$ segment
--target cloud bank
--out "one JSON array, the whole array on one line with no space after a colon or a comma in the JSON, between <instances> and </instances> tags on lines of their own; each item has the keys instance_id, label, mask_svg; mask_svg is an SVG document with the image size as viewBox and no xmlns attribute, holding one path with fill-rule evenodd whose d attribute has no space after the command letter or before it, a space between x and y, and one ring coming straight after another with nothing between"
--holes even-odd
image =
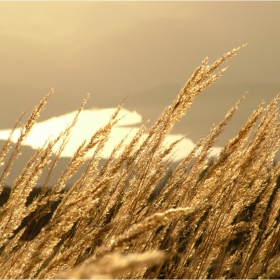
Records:
<instances>
[{"instance_id":1,"label":"cloud bank","mask_svg":"<svg viewBox=\"0 0 280 280\"><path fill-rule=\"evenodd\" d=\"M106 124L109 120L111 115L115 112L116 108L108 108L104 109L97 109L83 110L80 114L78 120L71 133L70 139L61 155L63 157L72 157L75 151L84 140L89 140L94 133L102 126ZM41 122L36 123L28 136L24 141L23 145L29 146L34 149L36 149L44 145L47 140L55 139L64 128L71 123L78 111L74 111L67 114L51 118ZM132 139L139 129L136 125L142 123L142 117L135 111L131 111L124 109L122 109L119 115L121 119L113 129L101 155L102 159L109 157L114 148L123 138L127 136L125 143L127 143ZM173 158L175 162L182 159L189 154L195 145L192 140L185 138L177 145ZM165 139L164 146L184 136L181 134L169 134ZM0 130L0 139L5 140L10 136L11 129L6 130ZM11 140L16 143L20 134L20 128L17 128L14 133ZM213 147L210 155L215 156L222 150L218 147ZM54 154L57 148L57 144L54 148ZM92 155L94 151L91 151L88 156Z\"/></svg>"}]
</instances>

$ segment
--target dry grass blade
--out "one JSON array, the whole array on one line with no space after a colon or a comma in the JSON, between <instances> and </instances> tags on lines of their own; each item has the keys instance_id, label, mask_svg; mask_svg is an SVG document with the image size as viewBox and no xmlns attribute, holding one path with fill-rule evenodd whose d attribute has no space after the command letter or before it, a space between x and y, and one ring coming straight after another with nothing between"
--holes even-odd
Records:
<instances>
[{"instance_id":1,"label":"dry grass blade","mask_svg":"<svg viewBox=\"0 0 280 280\"><path fill-rule=\"evenodd\" d=\"M100 279L104 278L106 279L111 278L115 278L125 271L134 270L144 265L152 265L161 263L165 258L165 254L160 251L150 251L141 254L133 253L125 255L119 253L115 253L107 255L101 258L94 262L83 265L80 266L67 273L61 275L61 279L67 279L71 278L78 279ZM107 264L110 263L110 265Z\"/></svg>"},{"instance_id":2,"label":"dry grass blade","mask_svg":"<svg viewBox=\"0 0 280 280\"><path fill-rule=\"evenodd\" d=\"M0 209L0 278L7 278L154 278L235 278L280 277L279 264L280 198L280 165L273 162L280 145L279 94L265 107L262 101L233 139L229 140L219 155L213 159L209 159L209 153L220 134L234 114L244 96L235 104L222 121L197 143L194 149L167 175L171 163L172 153L182 138L166 146L165 141L172 128L184 115L199 94L218 79L228 68L220 69L221 65L238 53L245 45L222 56L210 65L208 57L204 59L170 106L166 107L151 129L144 123L128 142L129 134L116 145L110 156L103 165L99 166L102 152L114 126L118 121L123 103L119 106L107 124L94 133L91 138L80 145L64 171L52 189L48 189L49 180L88 97L83 102L73 120L57 138L38 149L27 163L21 174L15 181L8 198ZM4 192L3 186L13 164L19 155L24 140L29 133L48 99L53 94L52 90L33 111L26 124L22 127L20 135L1 176L0 190ZM47 174L42 192L29 203L27 202L38 179L48 167ZM86 169L69 190L65 190L66 183L83 165ZM11 135L0 152L0 162L3 162L10 148ZM50 214L43 227L38 224ZM52 152L57 145L56 155ZM93 152L89 159L89 151ZM29 235L34 226L34 232Z\"/></svg>"},{"instance_id":3,"label":"dry grass blade","mask_svg":"<svg viewBox=\"0 0 280 280\"><path fill-rule=\"evenodd\" d=\"M17 158L19 155L22 144L22 143L27 136L30 132L33 126L40 115L40 113L44 108L45 105L50 97L54 92L53 88L41 101L33 110L25 125L22 126L21 129L20 135L18 139L15 147L10 157L5 166L5 169L2 174L1 177L0 185L3 186L11 168L13 163ZM1 153L5 153L7 149L7 148L6 144L4 146ZM9 142L9 138L8 140L7 144Z\"/></svg>"}]
</instances>

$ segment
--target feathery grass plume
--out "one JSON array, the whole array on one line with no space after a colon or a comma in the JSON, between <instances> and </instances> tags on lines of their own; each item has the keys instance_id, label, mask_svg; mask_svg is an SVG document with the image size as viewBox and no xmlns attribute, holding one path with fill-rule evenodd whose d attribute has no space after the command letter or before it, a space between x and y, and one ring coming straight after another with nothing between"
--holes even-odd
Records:
<instances>
[{"instance_id":1,"label":"feathery grass plume","mask_svg":"<svg viewBox=\"0 0 280 280\"><path fill-rule=\"evenodd\" d=\"M88 97L83 102L73 120L57 138L38 149L27 163L22 173L15 181L9 198L1 209L0 232L2 247L0 253L0 278L7 278L199 278L235 278L280 277L279 264L280 196L279 183L280 165L272 163L280 144L280 128L278 102L280 98L280 93L264 108L264 101L260 104L234 138L228 141L219 155L211 160L209 153L217 138L233 116L244 96L235 104L222 121L198 142L190 154L186 156L170 174L163 187L158 188L158 184L170 167L173 151L182 138L164 147L164 141L174 125L182 118L197 96L220 77L227 68L219 70L220 66L246 45L244 45L222 56L209 66L209 58L204 59L170 106L166 108L152 127L148 129L146 122L128 142L129 135L118 143L105 163L99 167L101 154L114 126L120 119L119 115L123 101L107 124L94 133L91 138L80 145L61 176L52 188L48 188L50 178ZM22 130L15 149L6 164L1 183L2 187L14 161L18 156L24 139L31 129L52 92L50 92L35 109ZM41 193L27 206L26 202L44 168L47 173ZM56 203L56 208L48 222L30 235L32 224L43 218ZM84 165L85 171L69 190L65 190L66 183ZM3 146L0 157L2 163L10 145L10 137ZM89 159L88 151L94 151ZM58 146L55 155L53 150Z\"/></svg>"},{"instance_id":2,"label":"feathery grass plume","mask_svg":"<svg viewBox=\"0 0 280 280\"><path fill-rule=\"evenodd\" d=\"M0 208L0 221L1 225L0 230L0 247L2 247L13 234L13 231L18 227L25 216L25 202L27 197L31 191L32 187L33 187L32 183L37 180L41 170L41 165L46 165L45 157L43 154L38 162L39 153L43 150L41 149L36 152L34 157L30 160L23 171L21 176L16 180L12 188L10 197L8 201L4 206ZM28 135L44 107L44 106L48 99L54 92L52 89L33 110L25 125L22 126L19 138L13 151L6 165L1 178L1 189L7 177L11 168L13 163L19 155L22 143L27 136ZM25 179L28 178L27 183L24 190L21 184ZM6 145L3 146L2 152L6 150ZM34 165L36 160L38 163L37 166ZM11 134L8 140L9 143ZM13 132L15 128L11 131Z\"/></svg>"},{"instance_id":3,"label":"feathery grass plume","mask_svg":"<svg viewBox=\"0 0 280 280\"><path fill-rule=\"evenodd\" d=\"M73 190L85 180L87 180L83 187L88 188L92 185L90 183L93 179L91 176L90 169L95 166L91 164L82 177L72 188L69 192L62 197L62 201L53 216L50 224L47 225L42 231L30 244L30 255L24 259L25 263L21 263L20 266L25 268L25 273L32 276L36 274L47 258L51 256L55 247L63 237L63 235L67 233L77 221L79 216L85 215L87 218L87 211L90 211L98 201L98 198L93 204L89 192L93 193L94 190L87 190L83 192L75 193ZM116 118L122 106L119 106L108 125L98 131L92 138L82 151L80 155L86 155L87 151L96 145L101 137L101 141L98 145L95 154L99 153L107 138L113 125L118 121ZM59 184L54 187L58 186L59 192L67 177L64 173L59 180ZM37 260L36 265L32 262L32 258ZM96 194L97 197L99 192L103 191L101 187ZM72 201L71 199L73 193L76 195ZM76 161L73 159L68 167ZM49 242L45 243L46 237L46 235ZM108 181L107 186L109 182L107 177L104 182ZM71 173L67 173L73 175L73 168ZM65 211L63 210L63 206L65 206ZM57 192L57 188L53 191ZM92 158L96 161L96 158ZM73 210L69 210L70 207Z\"/></svg>"},{"instance_id":4,"label":"feathery grass plume","mask_svg":"<svg viewBox=\"0 0 280 280\"><path fill-rule=\"evenodd\" d=\"M33 200L31 204L27 206L29 216L28 219L28 225L30 225L35 221L41 219L45 215L50 212L53 204L58 200L59 196L56 194L52 195L51 191L46 197L46 193L48 192L47 187L52 172L55 167L62 152L69 139L70 134L72 129L75 125L77 121L78 117L84 106L86 102L89 97L88 94L85 100L84 100L73 119L71 123L68 124L64 131L61 132L53 141L48 144L49 150L49 155L53 157L49 161L48 167L48 171L43 187L42 185L41 191L37 198ZM55 154L51 154L51 151L54 150L54 146L59 144L58 148L56 149ZM25 232L25 236L29 230L28 226ZM29 214L32 213L32 215ZM24 168L27 169L29 168Z\"/></svg>"},{"instance_id":5,"label":"feathery grass plume","mask_svg":"<svg viewBox=\"0 0 280 280\"><path fill-rule=\"evenodd\" d=\"M66 279L70 277L78 279L103 278L107 279L110 278L115 278L123 272L127 270L134 270L144 265L149 265L161 263L165 258L165 254L160 251L150 251L141 254L131 253L127 255L122 255L119 253L115 253L107 255L94 262L79 266L69 273L64 273L61 277ZM107 264L110 263L110 265Z\"/></svg>"},{"instance_id":6,"label":"feathery grass plume","mask_svg":"<svg viewBox=\"0 0 280 280\"><path fill-rule=\"evenodd\" d=\"M154 126L150 129L146 138L143 142L139 149L141 150L141 156L134 170L137 184L127 192L123 200L126 201L130 201L130 205L123 204L120 213L122 212L124 208L129 209L131 213L129 214L132 218L140 210L135 210L141 199L142 194L151 193L151 188L146 179L151 170L156 170L162 162L158 156L163 141L174 125L186 112L197 95L204 89L219 78L221 74L226 69L220 70L216 75L212 73L224 62L236 54L242 47L225 54L222 60L217 60L212 66L207 66L208 58L203 61L201 66L197 68L195 73L186 84L174 101L172 106L167 107L156 122ZM163 172L158 178L158 181L164 174ZM133 176L131 180L136 180ZM145 206L145 202L141 205ZM135 189L138 192L135 194Z\"/></svg>"},{"instance_id":7,"label":"feathery grass plume","mask_svg":"<svg viewBox=\"0 0 280 280\"><path fill-rule=\"evenodd\" d=\"M175 207L174 202L175 200L177 208L183 205L189 205L196 204L200 201L208 200L209 192L199 199L195 199L196 193L200 193L200 189L195 190L195 186L201 186L197 182L201 173L205 167L205 162L207 162L207 155L209 150L216 140L217 136L218 135L237 109L239 104L243 98L237 102L237 103L227 114L225 118L219 125L212 129L208 136L203 139L203 144L199 143L197 147L193 148L195 152L202 144L202 148L197 158L193 164L189 172L182 174L182 167L180 166L176 169L175 169L169 182L166 183L166 186L171 185L174 187L174 184L186 185L186 188L182 188L175 193L173 195L171 198L166 200L170 203L166 207ZM173 236L174 240L179 240L181 236L185 234L182 228L182 223L178 218L169 230L168 234ZM173 247L173 253L179 250L180 243L176 243L172 245ZM162 204L161 203L161 207L166 205ZM177 175L177 171L179 174Z\"/></svg>"},{"instance_id":8,"label":"feathery grass plume","mask_svg":"<svg viewBox=\"0 0 280 280\"><path fill-rule=\"evenodd\" d=\"M54 92L53 88L41 101L33 110L25 125L24 124L21 128L20 135L17 142L15 147L7 163L6 164L4 172L2 173L1 180L1 186L3 186L11 168L13 163L17 158L19 156L20 150L22 146L22 143L26 137L27 137L36 121L40 115L40 113L44 108L44 107L47 102L47 101ZM5 145L2 150L2 152L5 151Z\"/></svg>"},{"instance_id":9,"label":"feathery grass plume","mask_svg":"<svg viewBox=\"0 0 280 280\"><path fill-rule=\"evenodd\" d=\"M137 224L134 225L122 234L111 239L108 244L107 244L97 249L92 259L95 259L100 256L102 256L107 253L110 252L116 248L123 246L135 240L136 239L141 238L141 235L146 232L159 227L169 222L173 218L179 215L188 215L193 212L197 211L201 207L202 209L203 201L192 208L181 208L171 209L165 212L161 213L156 213L153 215L144 219Z\"/></svg>"},{"instance_id":10,"label":"feathery grass plume","mask_svg":"<svg viewBox=\"0 0 280 280\"><path fill-rule=\"evenodd\" d=\"M233 220L236 216L231 213L230 209L241 211L246 207L250 206L254 201L254 197L257 197L259 192L263 189L266 178L261 177L258 181L258 185L252 185L254 179L255 178L251 176L254 174L255 177L261 175L257 171L260 166L263 166L264 162L260 161L260 165L258 162L254 163L251 160L251 165L246 165L246 169L242 172L238 171L238 169L235 173L231 167L231 161L225 163L226 168L225 168L219 172L219 181L224 177L226 178L221 182L214 181L216 186L227 186L230 181L233 174L242 174L242 177L235 177L235 182L230 184L230 189L224 189L220 192L215 191L215 201L217 201L214 210L216 207L216 213L215 219L212 220L214 223L211 230L209 234L209 239L205 238L205 244L209 248L213 248L213 241L217 242L217 248L221 250L221 243L219 237L222 237L221 233L217 232L215 235L214 224L216 229L222 231L226 229L222 224L225 220L228 225L228 229ZM244 164L244 154L237 150L237 154L233 150L231 154L234 158L234 154L239 155L239 154L243 155L237 160L233 161L234 165L232 167L241 167L239 163ZM201 269L201 264L203 263L205 268L209 267L209 263L205 265L206 257L206 255L209 260L211 258L211 254L208 250L204 250L205 256L200 256L203 261L199 266ZM251 194L252 199L250 199L250 193L248 193L248 184L255 190ZM204 277L208 274L199 274L204 272L200 269L196 277ZM254 155L256 158L261 157L256 154L251 156L251 154L248 154L252 160ZM240 186L236 188L237 183L240 178ZM250 177L250 168L254 170ZM243 190L244 193L237 194L237 192ZM237 197L236 202L230 200ZM212 168L214 171L218 171L217 166L214 170L212 165ZM207 237L207 231L205 231L204 236ZM207 242L211 242L211 246L207 245ZM248 175L250 180L245 181ZM219 220L221 224L216 225ZM226 193L231 194L231 198ZM229 214L226 213L230 210ZM224 220L220 220L221 217ZM222 233L226 235L226 232ZM223 155L221 153L220 157ZM217 210L217 205L219 207ZM270 161L267 162L270 164ZM225 175L228 173L228 176ZM203 184L203 181L200 183ZM211 221L209 218L208 221Z\"/></svg>"},{"instance_id":11,"label":"feathery grass plume","mask_svg":"<svg viewBox=\"0 0 280 280\"><path fill-rule=\"evenodd\" d=\"M4 164L4 159L7 154L11 148L10 145L12 136L17 126L18 126L22 119L26 111L25 109L14 126L8 138L3 146L1 151L0 152L0 166L3 166ZM0 194L1 194L3 190L3 186L7 177L9 173L11 163L8 164L6 164L5 168L1 176L0 183ZM10 161L11 162L11 158Z\"/></svg>"}]
</instances>

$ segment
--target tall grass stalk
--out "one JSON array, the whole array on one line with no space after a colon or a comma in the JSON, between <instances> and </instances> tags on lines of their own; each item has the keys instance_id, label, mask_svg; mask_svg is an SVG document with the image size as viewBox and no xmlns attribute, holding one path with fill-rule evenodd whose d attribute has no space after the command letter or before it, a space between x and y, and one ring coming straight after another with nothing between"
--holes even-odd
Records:
<instances>
[{"instance_id":1,"label":"tall grass stalk","mask_svg":"<svg viewBox=\"0 0 280 280\"><path fill-rule=\"evenodd\" d=\"M116 143L116 147L103 166L99 166L102 151L119 116L123 103L119 106L107 125L103 126L77 149L63 173L51 189L49 185L49 180L80 113L86 103L85 99L72 123L54 141L48 141L36 151L14 183L8 200L0 209L0 278L257 278L280 278L279 252L280 230L279 222L280 192L277 182L280 172L280 163L274 164L274 159L280 144L280 130L278 102L279 94L266 106L262 102L241 128L235 138L229 140L217 158L210 159L209 154L219 135L226 126L245 96L240 99L226 115L224 119L207 134L170 174L164 186L159 189L157 184L166 174L172 159L171 155L182 138L166 147L162 144L175 124L182 118L197 96L219 78L228 68L220 69L223 64L237 54L243 46L227 53L210 65L208 58L204 59L170 106L166 107L152 127L143 125L131 141ZM21 130L20 137L11 153L10 137L0 152L0 163L4 164L0 184L1 193L14 162L20 154L21 147L53 91L51 91L34 110ZM26 202L44 169L48 170L46 181L41 191L30 204ZM68 180L84 165L86 170L70 189L65 188ZM49 212L53 213L50 220L42 227L39 223ZM57 153L52 153L56 143L61 143ZM91 149L95 152L91 158L86 157Z\"/></svg>"}]
</instances>

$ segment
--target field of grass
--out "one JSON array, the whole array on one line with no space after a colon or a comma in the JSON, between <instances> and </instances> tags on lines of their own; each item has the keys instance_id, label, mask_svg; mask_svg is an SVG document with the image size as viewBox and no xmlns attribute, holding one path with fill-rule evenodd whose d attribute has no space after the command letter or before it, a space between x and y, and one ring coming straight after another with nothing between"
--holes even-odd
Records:
<instances>
[{"instance_id":1,"label":"field of grass","mask_svg":"<svg viewBox=\"0 0 280 280\"><path fill-rule=\"evenodd\" d=\"M53 91L46 96L34 110L21 130L21 135L12 151L9 138L1 150L0 159L2 170L0 188L2 195L8 192L8 200L3 201L0 211L0 278L259 278L280 278L280 228L279 221L280 191L277 182L280 172L280 163L275 163L274 159L280 144L280 127L278 102L280 94L267 105L260 104L234 138L229 140L218 157L210 160L209 151L237 109L244 96L235 104L222 121L200 140L192 152L166 177L166 173L172 161L172 154L179 140L167 147L161 144L174 125L182 118L197 96L220 77L227 68L220 69L223 63L235 56L244 46L227 53L210 65L207 57L198 67L170 106L166 107L155 123L149 128L144 124L129 144L116 143L116 147L103 166L99 167L100 155L113 127L117 122L121 104L107 125L101 128L78 148L65 170L51 189L48 184L48 177L40 191L33 189L45 168L50 178L78 116L73 121L56 140L47 142L45 146L35 151L19 177L15 180L10 192L5 187L5 181L15 161L19 157L23 142L35 123ZM68 180L85 164L86 170L69 190L64 189ZM55 155L51 149L60 140L60 149ZM164 176L167 180L161 189L156 186ZM86 153L93 148L95 154L88 160ZM79 113L85 104L86 99L80 107Z\"/></svg>"}]
</instances>

